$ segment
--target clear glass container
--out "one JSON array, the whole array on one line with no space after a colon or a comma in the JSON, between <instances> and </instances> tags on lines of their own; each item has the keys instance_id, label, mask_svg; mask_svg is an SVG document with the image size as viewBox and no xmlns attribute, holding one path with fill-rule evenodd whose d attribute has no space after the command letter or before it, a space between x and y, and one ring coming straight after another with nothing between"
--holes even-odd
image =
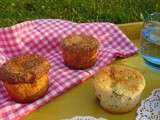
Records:
<instances>
[{"instance_id":1,"label":"clear glass container","mask_svg":"<svg viewBox=\"0 0 160 120\"><path fill-rule=\"evenodd\" d=\"M142 29L141 36L141 45L140 52L146 64L150 66L152 68L157 69L155 70L160 70L160 13L153 13L151 14L145 19L144 24L143 31Z\"/></svg>"}]
</instances>

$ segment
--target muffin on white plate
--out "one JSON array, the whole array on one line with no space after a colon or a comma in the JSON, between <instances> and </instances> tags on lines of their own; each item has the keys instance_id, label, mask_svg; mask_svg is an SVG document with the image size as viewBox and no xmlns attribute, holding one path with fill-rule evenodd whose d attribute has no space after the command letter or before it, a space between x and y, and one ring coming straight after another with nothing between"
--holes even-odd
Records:
<instances>
[{"instance_id":1,"label":"muffin on white plate","mask_svg":"<svg viewBox=\"0 0 160 120\"><path fill-rule=\"evenodd\" d=\"M136 70L130 67L123 65L111 65L107 67L106 67L99 72L95 77L94 85L95 91L96 96L99 101L100 105L106 110L112 113L125 113L131 111L138 103L140 99L141 94L145 86L145 80L142 74Z\"/></svg>"},{"instance_id":2,"label":"muffin on white plate","mask_svg":"<svg viewBox=\"0 0 160 120\"><path fill-rule=\"evenodd\" d=\"M63 119L66 120L106 120L108 119L102 118L96 118L92 116L75 116L75 117L68 119Z\"/></svg>"}]
</instances>

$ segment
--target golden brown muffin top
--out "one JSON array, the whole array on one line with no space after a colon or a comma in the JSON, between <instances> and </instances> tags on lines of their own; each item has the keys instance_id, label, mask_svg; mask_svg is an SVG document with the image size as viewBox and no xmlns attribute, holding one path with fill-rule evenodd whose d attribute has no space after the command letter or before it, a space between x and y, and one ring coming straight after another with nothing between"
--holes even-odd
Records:
<instances>
[{"instance_id":1,"label":"golden brown muffin top","mask_svg":"<svg viewBox=\"0 0 160 120\"><path fill-rule=\"evenodd\" d=\"M125 95L129 94L134 95L132 94L140 92L144 89L145 85L145 81L143 75L138 71L130 67L123 65L110 65L110 66L105 68L98 73L95 77L96 80L95 83L102 88L109 89L111 89L118 94L125 94Z\"/></svg>"},{"instance_id":2,"label":"golden brown muffin top","mask_svg":"<svg viewBox=\"0 0 160 120\"><path fill-rule=\"evenodd\" d=\"M97 49L99 45L98 41L93 37L88 35L82 34L78 35L74 34L75 35L71 35L65 38L61 45L62 48L68 50L76 52L77 50L77 52L80 51L88 51L93 49Z\"/></svg>"},{"instance_id":3,"label":"golden brown muffin top","mask_svg":"<svg viewBox=\"0 0 160 120\"><path fill-rule=\"evenodd\" d=\"M1 80L8 83L32 83L42 76L43 74L48 72L50 66L48 60L36 54L25 54L27 55L23 55L17 56L12 58L0 67L0 80Z\"/></svg>"}]
</instances>

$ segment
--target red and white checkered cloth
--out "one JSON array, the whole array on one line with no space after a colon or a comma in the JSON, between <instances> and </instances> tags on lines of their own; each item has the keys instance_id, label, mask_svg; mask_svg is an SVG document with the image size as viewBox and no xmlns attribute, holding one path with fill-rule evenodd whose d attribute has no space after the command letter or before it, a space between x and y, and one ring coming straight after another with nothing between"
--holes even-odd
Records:
<instances>
[{"instance_id":1,"label":"red and white checkered cloth","mask_svg":"<svg viewBox=\"0 0 160 120\"><path fill-rule=\"evenodd\" d=\"M49 75L49 89L47 94L42 98L32 103L28 104L20 104L13 101L7 93L4 88L2 82L0 82L0 119L5 120L10 120L19 119L26 115L30 113L34 110L45 104L57 96L63 93L69 89L85 80L97 72L101 68L106 65L111 63L117 57L124 57L134 53L138 50L131 41L121 32L117 26L111 23L74 23L69 21L48 19L40 19L42 20L27 21L16 25L11 27L4 28L0 28L0 64L4 63L9 58L20 54L29 53L37 53L48 58L52 67L51 67ZM84 70L72 70L64 65L59 46L60 43L64 38L73 33L84 33L89 35L93 35L101 44L99 53L98 60L94 66L88 69Z\"/></svg>"}]
</instances>

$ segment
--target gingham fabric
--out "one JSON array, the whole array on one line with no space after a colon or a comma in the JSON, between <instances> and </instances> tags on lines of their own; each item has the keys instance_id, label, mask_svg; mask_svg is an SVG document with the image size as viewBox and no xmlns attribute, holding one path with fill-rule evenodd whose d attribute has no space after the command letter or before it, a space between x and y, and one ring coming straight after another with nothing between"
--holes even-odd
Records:
<instances>
[{"instance_id":1,"label":"gingham fabric","mask_svg":"<svg viewBox=\"0 0 160 120\"><path fill-rule=\"evenodd\" d=\"M52 100L57 96L60 95L76 85L80 83L96 73L101 68L106 65L111 63L117 57L124 57L134 53L138 50L131 41L121 32L117 26L111 23L74 23L69 21L48 19L42 19L38 20L28 21L10 27L4 28L0 28L0 64L2 64L11 57L21 54L30 53L36 53L41 55L47 58L52 66L49 73L49 89L46 95L42 98L31 103L27 104L21 104L14 102L6 92L2 82L0 82L0 119L5 120L11 120L20 119L24 116L30 113L41 106ZM73 33L79 34L83 33L94 36L100 42L100 46L97 63L92 67L88 69L84 70L72 70L64 65L62 56L59 47L60 43L64 38Z\"/></svg>"}]
</instances>

